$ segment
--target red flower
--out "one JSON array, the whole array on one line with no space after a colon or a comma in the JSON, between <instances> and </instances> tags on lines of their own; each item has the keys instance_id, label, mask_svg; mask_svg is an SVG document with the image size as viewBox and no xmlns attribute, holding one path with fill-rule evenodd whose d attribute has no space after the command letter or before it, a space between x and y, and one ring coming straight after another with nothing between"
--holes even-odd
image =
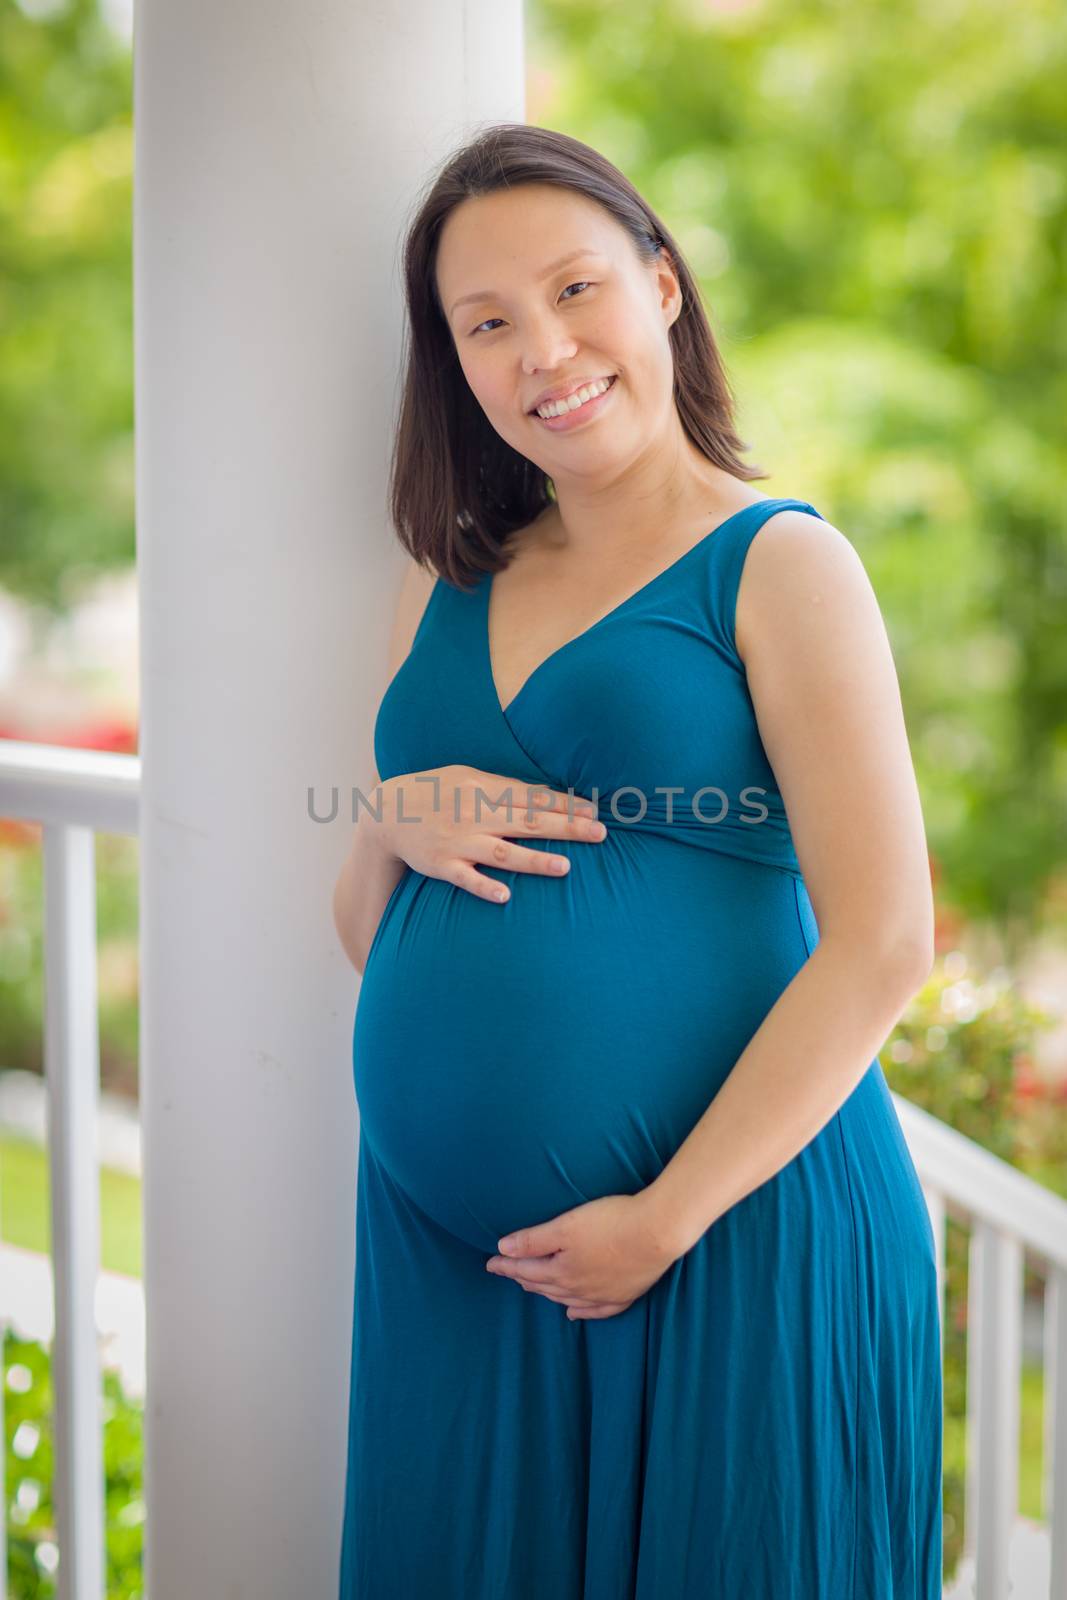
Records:
<instances>
[{"instance_id":1,"label":"red flower","mask_svg":"<svg viewBox=\"0 0 1067 1600\"><path fill-rule=\"evenodd\" d=\"M1044 1087L1035 1071L1032 1059L1027 1052L1021 1051L1015 1055L1013 1063L1013 1082L1016 1095L1021 1099L1032 1099L1040 1096Z\"/></svg>"}]
</instances>

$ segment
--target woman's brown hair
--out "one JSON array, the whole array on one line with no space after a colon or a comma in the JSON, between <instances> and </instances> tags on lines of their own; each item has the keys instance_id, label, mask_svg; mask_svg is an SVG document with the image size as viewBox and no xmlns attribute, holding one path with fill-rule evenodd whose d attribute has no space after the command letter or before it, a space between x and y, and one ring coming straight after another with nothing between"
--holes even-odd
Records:
<instances>
[{"instance_id":1,"label":"woman's brown hair","mask_svg":"<svg viewBox=\"0 0 1067 1600\"><path fill-rule=\"evenodd\" d=\"M699 450L716 466L746 482L769 475L740 459L747 446L735 432L733 395L695 281L674 240L628 179L595 149L563 133L521 123L494 124L453 154L436 176L409 229L402 254L408 318L405 374L390 474L390 510L399 539L411 556L460 588L508 564L502 547L509 533L532 522L554 499L548 474L502 439L491 425L466 382L437 290L435 266L443 222L461 201L524 184L552 184L574 191L601 205L628 234L642 262L652 262L666 246L682 289L683 307L669 331L674 364L674 397L683 428Z\"/></svg>"}]
</instances>

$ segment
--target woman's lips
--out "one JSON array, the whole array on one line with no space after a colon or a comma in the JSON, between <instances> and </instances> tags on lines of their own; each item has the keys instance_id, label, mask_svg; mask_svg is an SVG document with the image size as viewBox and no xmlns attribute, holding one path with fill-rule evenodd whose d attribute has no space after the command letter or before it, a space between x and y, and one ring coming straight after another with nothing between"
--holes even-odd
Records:
<instances>
[{"instance_id":1,"label":"woman's lips","mask_svg":"<svg viewBox=\"0 0 1067 1600\"><path fill-rule=\"evenodd\" d=\"M538 424L556 432L564 432L580 426L600 413L613 394L617 383L617 375L613 375L608 388L600 394L574 409L549 418L542 418L535 411L530 414Z\"/></svg>"}]
</instances>

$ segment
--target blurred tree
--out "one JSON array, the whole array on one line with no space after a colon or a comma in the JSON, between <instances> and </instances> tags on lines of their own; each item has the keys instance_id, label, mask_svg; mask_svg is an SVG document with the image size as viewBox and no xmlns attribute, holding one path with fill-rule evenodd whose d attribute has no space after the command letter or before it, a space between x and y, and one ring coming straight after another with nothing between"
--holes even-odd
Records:
<instances>
[{"instance_id":1,"label":"blurred tree","mask_svg":"<svg viewBox=\"0 0 1067 1600\"><path fill-rule=\"evenodd\" d=\"M1045 922L1067 923L1067 534L1064 524L1067 454L1067 250L1067 13L1051 0L1023 0L1009 12L987 0L924 3L756 0L528 0L528 120L569 130L615 159L663 215L696 269L741 402L742 431L775 480L766 487L810 499L857 545L881 599L897 660L930 837L945 892L966 915L995 918L1011 955ZM94 0L0 6L0 583L56 607L68 600L88 568L134 560L131 244L132 95L129 39L111 30Z\"/></svg>"},{"instance_id":2,"label":"blurred tree","mask_svg":"<svg viewBox=\"0 0 1067 1600\"><path fill-rule=\"evenodd\" d=\"M987 0L866 1L667 0L641 5L610 0L540 0L529 9L527 120L565 129L613 158L662 215L695 269L739 397L743 435L775 479L768 489L809 499L856 544L879 595L894 647L932 847L950 895L966 914L995 917L1012 954L1045 918L1064 926L1067 816L1067 185L1067 12L1052 0L1024 0L1009 12Z\"/></svg>"},{"instance_id":3,"label":"blurred tree","mask_svg":"<svg viewBox=\"0 0 1067 1600\"><path fill-rule=\"evenodd\" d=\"M130 564L134 559L132 298L131 265L132 86L129 41L110 30L94 0L20 7L8 0L0 4L0 581L8 589L58 609L93 568Z\"/></svg>"}]
</instances>

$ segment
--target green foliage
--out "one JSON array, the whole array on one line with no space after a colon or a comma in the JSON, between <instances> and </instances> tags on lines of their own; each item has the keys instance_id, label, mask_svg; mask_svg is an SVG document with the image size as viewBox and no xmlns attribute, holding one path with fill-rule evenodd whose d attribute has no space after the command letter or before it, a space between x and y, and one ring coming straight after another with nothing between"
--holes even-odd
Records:
<instances>
[{"instance_id":1,"label":"green foliage","mask_svg":"<svg viewBox=\"0 0 1067 1600\"><path fill-rule=\"evenodd\" d=\"M741 404L741 433L774 480L764 487L810 500L857 546L879 597L894 648L931 844L947 896L969 917L994 917L1014 953L1040 920L1064 922L1062 845L1067 796L1067 532L1062 513L1067 466L1067 134L1067 11L1047 0L1012 7L871 0L861 7L766 0L671 0L641 7L612 0L541 0L529 10L527 120L575 134L616 161L663 218L695 270Z\"/></svg>"},{"instance_id":2,"label":"green foliage","mask_svg":"<svg viewBox=\"0 0 1067 1600\"><path fill-rule=\"evenodd\" d=\"M1067 804L1067 535L1061 514L1067 442L1055 420L1067 413L1067 100L1067 13L1049 0L1025 0L1009 13L993 5L745 3L540 0L528 10L529 120L567 129L606 151L659 210L696 271L741 402L742 430L779 491L808 497L857 545L875 585L895 649L933 853L951 898L970 916L996 916L1013 950L1038 920L1067 921L1059 847ZM0 12L0 583L58 607L91 569L133 560L132 97L128 44L109 32L94 0L78 0L58 10Z\"/></svg>"},{"instance_id":3,"label":"green foliage","mask_svg":"<svg viewBox=\"0 0 1067 1600\"><path fill-rule=\"evenodd\" d=\"M926 984L913 999L881 1053L882 1066L892 1088L980 1145L1067 1197L1067 1163L1062 1162L1067 1116L1063 1085L1043 1085L1033 1071L1036 1036L1054 1020L1041 1009L1026 1002L1008 973L1002 969L981 980L968 974L964 957L955 952L938 962Z\"/></svg>"},{"instance_id":4,"label":"green foliage","mask_svg":"<svg viewBox=\"0 0 1067 1600\"><path fill-rule=\"evenodd\" d=\"M139 840L100 833L95 837L97 916L98 998L102 1086L133 1097L136 1093L139 1022L138 918L139 914ZM42 1071L44 995L43 950L43 864L38 831L19 826L6 829L0 822L0 1067Z\"/></svg>"},{"instance_id":5,"label":"green foliage","mask_svg":"<svg viewBox=\"0 0 1067 1600\"><path fill-rule=\"evenodd\" d=\"M4 1407L7 1484L8 1594L11 1600L54 1600L59 1557L53 1489L53 1399L49 1351L43 1344L23 1339L6 1327L3 1332ZM105 1485L107 1600L143 1600L142 1556L144 1512L142 1493L142 1407L128 1398L115 1371L105 1371L103 1378L103 1449Z\"/></svg>"},{"instance_id":6,"label":"green foliage","mask_svg":"<svg viewBox=\"0 0 1067 1600\"><path fill-rule=\"evenodd\" d=\"M42 1018L44 1011L43 954L43 858L38 842L29 842L20 829L10 843L0 825L0 1062L7 1068L43 1070Z\"/></svg>"},{"instance_id":7,"label":"green foliage","mask_svg":"<svg viewBox=\"0 0 1067 1600\"><path fill-rule=\"evenodd\" d=\"M1013 951L1042 918L1067 923L1060 844L1067 805L1067 530L1062 519L1067 401L1067 98L1067 12L1046 0L1004 7L870 0L866 6L674 0L639 6L628 0L538 0L528 9L528 120L570 130L614 158L662 215L696 271L741 402L742 432L775 480L767 487L813 500L858 547L875 585L894 646L932 847L948 895L968 916L997 918ZM132 99L129 46L109 31L94 0L75 0L60 9L0 9L0 582L49 605L62 605L89 569L133 560Z\"/></svg>"},{"instance_id":8,"label":"green foliage","mask_svg":"<svg viewBox=\"0 0 1067 1600\"><path fill-rule=\"evenodd\" d=\"M0 580L6 588L48 605L60 607L92 568L130 564L134 557L132 295L131 265L132 85L128 43L110 31L95 0L74 0L29 16L14 4L0 6L0 555Z\"/></svg>"}]
</instances>

